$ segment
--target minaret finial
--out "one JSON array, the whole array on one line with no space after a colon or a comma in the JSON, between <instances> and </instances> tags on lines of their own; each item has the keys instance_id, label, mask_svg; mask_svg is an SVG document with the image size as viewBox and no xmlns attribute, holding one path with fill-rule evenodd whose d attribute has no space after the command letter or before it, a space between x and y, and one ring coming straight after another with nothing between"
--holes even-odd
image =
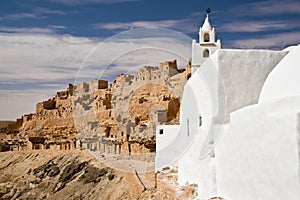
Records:
<instances>
[{"instance_id":1,"label":"minaret finial","mask_svg":"<svg viewBox=\"0 0 300 200\"><path fill-rule=\"evenodd\" d=\"M206 12L208 15L211 11L211 9L209 8L208 9L207 7Z\"/></svg>"}]
</instances>

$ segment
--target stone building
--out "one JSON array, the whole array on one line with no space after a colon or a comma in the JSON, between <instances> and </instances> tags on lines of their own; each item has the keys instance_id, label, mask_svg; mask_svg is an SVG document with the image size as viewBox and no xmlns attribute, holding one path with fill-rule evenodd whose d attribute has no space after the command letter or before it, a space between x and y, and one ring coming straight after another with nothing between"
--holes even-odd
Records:
<instances>
[{"instance_id":1,"label":"stone building","mask_svg":"<svg viewBox=\"0 0 300 200\"><path fill-rule=\"evenodd\" d=\"M166 123L173 124L179 122L179 109L182 96L183 87L186 82L188 74L190 73L190 67L185 70L178 70L176 60L161 63L159 67L155 67L147 66L140 68L136 74L120 74L110 86L102 81L93 80L77 85L74 90L73 103L73 109L74 123L82 142L83 147L92 150L97 150L104 153L127 154L155 153L155 129L157 125ZM86 138L94 138L92 141ZM94 139L98 137L98 142ZM100 87L100 84L105 85Z\"/></svg>"}]
</instances>

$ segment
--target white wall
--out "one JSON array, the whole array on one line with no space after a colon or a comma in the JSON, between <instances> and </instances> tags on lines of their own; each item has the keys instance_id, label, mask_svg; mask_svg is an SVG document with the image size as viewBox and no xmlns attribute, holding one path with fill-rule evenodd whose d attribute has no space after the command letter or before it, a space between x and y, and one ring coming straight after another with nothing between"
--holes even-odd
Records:
<instances>
[{"instance_id":1,"label":"white wall","mask_svg":"<svg viewBox=\"0 0 300 200\"><path fill-rule=\"evenodd\" d=\"M167 148L170 144L174 142L174 140L178 134L179 132L179 125L158 125L156 128L156 144L157 146L156 151L160 151L165 148ZM160 135L160 130L163 130L163 133L161 134Z\"/></svg>"},{"instance_id":2,"label":"white wall","mask_svg":"<svg viewBox=\"0 0 300 200\"><path fill-rule=\"evenodd\" d=\"M209 199L214 194L216 194L216 190L215 167L215 158L208 156L203 159L200 159L199 146L201 146L203 142L201 138L201 131L195 137L193 142L190 147L180 159L179 158L178 165L179 166L178 173L178 183L181 185L185 185L186 183L191 184L196 183L198 186L198 194L200 194L201 199Z\"/></svg>"},{"instance_id":3,"label":"white wall","mask_svg":"<svg viewBox=\"0 0 300 200\"><path fill-rule=\"evenodd\" d=\"M156 129L156 148L155 167L156 171L161 171L163 167L175 165L177 165L177 158L176 154L174 154L173 148L180 145L180 141L177 139L178 137L180 125L158 125ZM159 134L161 129L163 130L163 134Z\"/></svg>"},{"instance_id":4,"label":"white wall","mask_svg":"<svg viewBox=\"0 0 300 200\"><path fill-rule=\"evenodd\" d=\"M202 130L199 141L202 141L202 144L197 147L201 148L207 136L208 131L203 131L210 127L211 120L211 116L213 116L213 112L218 113L218 111L214 111L213 108L217 108L219 107L212 104L217 102L217 81L215 76L216 72L216 68L206 67L208 68L203 68L206 74L211 74L205 79L202 73L196 73L191 77L187 83L184 88L184 92L183 97L181 103L180 127L175 126L173 129L172 126L162 126L157 129L163 128L163 132L167 134L162 136L158 135L158 129L156 134L158 142L157 142L156 163L156 169L159 170L163 167L167 166L171 163L173 163L182 157L189 148L194 141L198 131ZM168 144L167 148L164 148L165 144L160 141L171 139L167 136L171 134L176 134L176 138L172 138L172 143ZM199 119L200 115L202 119L202 124L199 128ZM185 169L181 171L185 174ZM210 59L208 62L212 62ZM174 132L178 131L178 134Z\"/></svg>"},{"instance_id":5,"label":"white wall","mask_svg":"<svg viewBox=\"0 0 300 200\"><path fill-rule=\"evenodd\" d=\"M179 171L178 176L180 184L191 183L197 183L199 188L199 193L204 199L213 194L217 185L214 177L216 173L214 167L215 159L210 157L210 152L213 148L218 140L220 134L224 128L224 123L229 121L229 114L232 112L249 105L257 103L259 95L265 79L269 73L284 56L287 52L261 50L218 50L197 69L185 86L181 106L180 128L179 141L187 147L187 144L191 144L189 148L182 152L178 162ZM199 128L199 116L202 116L202 126ZM193 142L187 142L190 138L195 138Z\"/></svg>"},{"instance_id":6,"label":"white wall","mask_svg":"<svg viewBox=\"0 0 300 200\"><path fill-rule=\"evenodd\" d=\"M272 104L265 113L264 105L254 106L242 109L247 106L257 104L265 79L277 64L288 52L261 50L218 50L197 69L185 86L181 106L180 126L178 134L166 148L158 147L157 158L159 169L178 159L178 180L180 184L193 183L198 184L200 198L206 199L217 193L229 195L229 199L242 199L243 192L239 192L236 188L244 189L244 194L248 192L255 199L263 199L253 195L257 191L267 190L267 185L273 182L264 183L264 180L273 181L273 179L265 179L269 176L275 174L277 168L268 172L266 166L271 167L271 164L264 164L264 159L270 159L269 163L275 159L275 165L283 162L276 159L285 159L281 153L278 157L267 157L277 151L273 144L277 144L280 148L287 143L291 149L284 149L285 153L290 153L295 157L287 160L291 171L296 170L291 166L296 163L295 149L297 138L295 137L297 129L295 128L298 122L294 111L282 116L286 103L282 110L277 115L275 110L281 103ZM276 139L272 138L273 145L265 137L273 135L282 139L280 132L289 131L290 135L282 141L276 143ZM166 127L165 133L177 131L178 127L174 128ZM221 140L217 144L215 158L211 151L219 139ZM253 178L261 173L260 169L265 170L261 179ZM294 180L292 174L286 174L290 182ZM284 186L278 182L278 185L268 187L272 189ZM199 127L199 116L202 116L202 125ZM274 115L266 115L271 110ZM227 133L220 138L222 131ZM232 115L230 120L230 113L239 110ZM230 183L232 176L236 179ZM158 146L164 144L159 141ZM261 167L256 170L255 165ZM290 193L295 194L291 188ZM253 156L259 158L253 160ZM265 197L269 197L267 191ZM242 186L238 185L241 180Z\"/></svg>"},{"instance_id":7,"label":"white wall","mask_svg":"<svg viewBox=\"0 0 300 200\"><path fill-rule=\"evenodd\" d=\"M300 109L300 96L293 98L246 107L236 112L232 113L230 127L222 136L215 150L216 158L216 168L218 195L227 199L236 199L251 200L255 199L274 200L280 200L284 199L295 200L300 200L299 163L299 137L300 117L299 113Z\"/></svg>"}]
</instances>

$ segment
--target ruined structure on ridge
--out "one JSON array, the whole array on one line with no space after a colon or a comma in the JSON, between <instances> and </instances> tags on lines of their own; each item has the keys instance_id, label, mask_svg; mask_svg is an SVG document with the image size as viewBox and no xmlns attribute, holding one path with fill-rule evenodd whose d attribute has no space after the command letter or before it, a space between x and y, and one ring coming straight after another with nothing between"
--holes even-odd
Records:
<instances>
[{"instance_id":1,"label":"ruined structure on ridge","mask_svg":"<svg viewBox=\"0 0 300 200\"><path fill-rule=\"evenodd\" d=\"M169 61L161 63L159 67L144 66L135 75L125 74L119 75L113 83L109 87L105 88L100 87L98 81L91 81L80 84L74 89L74 121L85 148L92 150L98 150L104 153L111 153L118 154L123 153L127 154L136 153L149 153L155 151L155 130L157 125L164 124L175 124L179 122L179 110L183 87L190 72L190 64L187 65L187 70L178 70L176 61Z\"/></svg>"},{"instance_id":2,"label":"ruined structure on ridge","mask_svg":"<svg viewBox=\"0 0 300 200\"><path fill-rule=\"evenodd\" d=\"M155 152L155 130L157 125L166 124L179 124L179 109L184 85L191 72L191 67L190 62L187 66L186 70L178 70L176 60L161 63L159 67L153 67L147 66L140 68L138 72L134 75L126 74L119 75L114 82L110 84L104 80L92 80L75 85L69 84L67 90L58 92L54 97L45 101L36 104L36 111L34 114L24 115L14 123L10 124L5 128L1 129L4 134L1 134L0 151L35 149L49 149L62 150L78 148L85 148L91 150L114 154L123 153L127 154L136 153Z\"/></svg>"}]
</instances>

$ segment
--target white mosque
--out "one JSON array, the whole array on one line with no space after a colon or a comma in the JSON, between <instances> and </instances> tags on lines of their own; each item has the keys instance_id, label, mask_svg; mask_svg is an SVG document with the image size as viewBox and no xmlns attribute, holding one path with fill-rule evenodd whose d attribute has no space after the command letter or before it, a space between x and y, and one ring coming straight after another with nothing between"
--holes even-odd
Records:
<instances>
[{"instance_id":1,"label":"white mosque","mask_svg":"<svg viewBox=\"0 0 300 200\"><path fill-rule=\"evenodd\" d=\"M222 49L220 40L215 42L216 33L209 21L208 14L199 32L199 42L192 40L192 75L185 86L181 106L180 126L165 125L157 127L157 141L156 170L159 171L168 166L178 166L178 182L182 185L194 183L198 185L198 199L205 200L214 197L221 197L228 200L300 200L300 61L300 45L287 48L281 51L259 50Z\"/></svg>"}]
</instances>

